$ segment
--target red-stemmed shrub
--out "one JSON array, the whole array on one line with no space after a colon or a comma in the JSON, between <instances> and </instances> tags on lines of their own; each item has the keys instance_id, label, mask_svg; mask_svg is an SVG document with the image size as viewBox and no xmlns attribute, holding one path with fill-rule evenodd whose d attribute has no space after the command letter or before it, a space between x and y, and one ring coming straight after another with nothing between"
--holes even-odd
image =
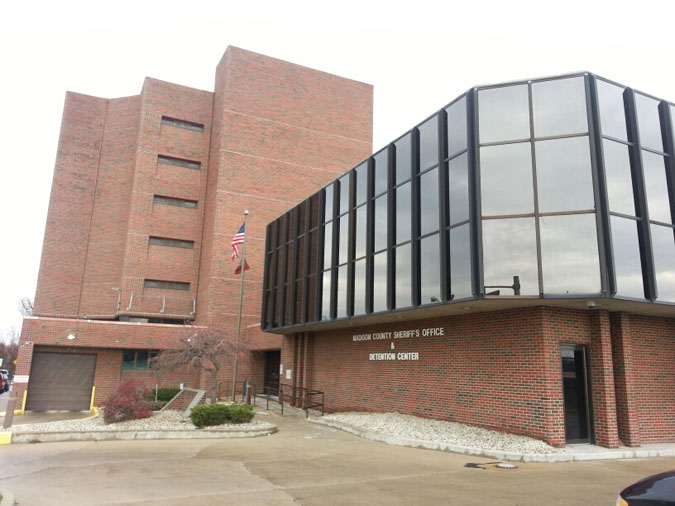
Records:
<instances>
[{"instance_id":1,"label":"red-stemmed shrub","mask_svg":"<svg viewBox=\"0 0 675 506\"><path fill-rule=\"evenodd\" d=\"M128 379L121 382L118 386L117 390L105 401L104 408L104 421L106 424L119 422L127 420L145 418L151 416L152 412L148 403L144 400L145 389L141 382L135 379Z\"/></svg>"}]
</instances>

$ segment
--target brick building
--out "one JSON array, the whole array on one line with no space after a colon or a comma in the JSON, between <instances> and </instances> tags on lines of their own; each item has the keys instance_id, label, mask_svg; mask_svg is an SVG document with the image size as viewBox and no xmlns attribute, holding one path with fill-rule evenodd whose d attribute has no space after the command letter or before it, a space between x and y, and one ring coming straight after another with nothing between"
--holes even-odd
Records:
<instances>
[{"instance_id":1,"label":"brick building","mask_svg":"<svg viewBox=\"0 0 675 506\"><path fill-rule=\"evenodd\" d=\"M213 93L147 78L139 95L115 99L98 98L69 92L66 97L33 314L23 322L15 388L20 396L27 390L27 409L88 409L94 385L96 405L102 402L122 378L137 377L151 384L197 386L205 380L191 370L169 376L148 369L148 360L156 351L171 347L189 324L194 328L221 326L235 329L240 278L234 274L230 242L242 223L244 210L249 209L246 258L251 267L246 273L242 329L252 351L242 358L238 378L260 385L266 372L277 369L282 338L259 330L264 253L266 223L370 154L372 150L372 86L238 49L230 46L217 67ZM231 379L232 370L223 372L223 380Z\"/></svg>"},{"instance_id":2,"label":"brick building","mask_svg":"<svg viewBox=\"0 0 675 506\"><path fill-rule=\"evenodd\" d=\"M536 437L557 446L591 441L608 447L675 441L675 153L674 132L675 105L587 73L474 88L268 225L262 328L283 337L281 364L283 382L297 391L322 390L328 411L357 410L391 411L460 422Z\"/></svg>"}]
</instances>

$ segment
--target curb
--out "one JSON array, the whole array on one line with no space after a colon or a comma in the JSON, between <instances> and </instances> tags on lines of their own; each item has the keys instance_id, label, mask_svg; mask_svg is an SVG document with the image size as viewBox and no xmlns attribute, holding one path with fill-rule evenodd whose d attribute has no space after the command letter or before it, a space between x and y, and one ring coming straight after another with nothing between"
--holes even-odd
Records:
<instances>
[{"instance_id":1,"label":"curb","mask_svg":"<svg viewBox=\"0 0 675 506\"><path fill-rule=\"evenodd\" d=\"M0 502L0 506L13 506L16 504L16 500L14 494L4 488L0 488L0 495L1 497Z\"/></svg>"},{"instance_id":2,"label":"curb","mask_svg":"<svg viewBox=\"0 0 675 506\"><path fill-rule=\"evenodd\" d=\"M605 452L534 454L500 451L463 446L440 442L410 439L397 436L368 431L346 424L311 417L307 420L313 423L339 429L366 439L385 443L391 445L445 451L461 454L480 456L510 461L550 463L597 460L610 460L636 458L665 457L675 457L675 449L633 449L609 450Z\"/></svg>"},{"instance_id":3,"label":"curb","mask_svg":"<svg viewBox=\"0 0 675 506\"><path fill-rule=\"evenodd\" d=\"M130 430L108 431L68 432L18 432L13 434L12 443L30 443L53 442L82 441L136 440L210 439L245 438L267 436L277 432L277 427L270 424L271 426L258 429L248 430L231 429L227 430L212 430L206 429L188 430Z\"/></svg>"}]
</instances>

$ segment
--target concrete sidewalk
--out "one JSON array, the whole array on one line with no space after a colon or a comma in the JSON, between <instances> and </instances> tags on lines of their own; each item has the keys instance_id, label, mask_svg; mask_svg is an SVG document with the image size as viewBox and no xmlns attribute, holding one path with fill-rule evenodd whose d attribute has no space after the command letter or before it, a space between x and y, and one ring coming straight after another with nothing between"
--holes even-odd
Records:
<instances>
[{"instance_id":1,"label":"concrete sidewalk","mask_svg":"<svg viewBox=\"0 0 675 506\"><path fill-rule=\"evenodd\" d=\"M221 504L259 506L273 504L281 506L413 505L512 506L567 506L571 504L613 504L619 491L645 476L675 468L675 458L555 463L519 463L516 470L497 470L495 459L392 446L360 438L337 429L308 423L301 417L291 416L283 417L269 413L260 417L279 426L279 433L263 438L220 440L79 442L5 446L0 452L0 487L14 492L19 503L34 506L67 504L74 506L142 505L195 506Z\"/></svg>"}]
</instances>

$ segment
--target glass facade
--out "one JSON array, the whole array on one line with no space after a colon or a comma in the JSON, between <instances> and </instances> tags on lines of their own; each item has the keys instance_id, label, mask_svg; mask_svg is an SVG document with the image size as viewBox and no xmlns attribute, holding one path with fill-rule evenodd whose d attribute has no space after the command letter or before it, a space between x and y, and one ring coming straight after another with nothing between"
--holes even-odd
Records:
<instances>
[{"instance_id":1,"label":"glass facade","mask_svg":"<svg viewBox=\"0 0 675 506\"><path fill-rule=\"evenodd\" d=\"M474 88L269 225L267 235L263 329L273 329L446 303L493 298L618 298L668 304L675 303L675 141L673 137L675 105L586 73L503 85Z\"/></svg>"}]
</instances>

